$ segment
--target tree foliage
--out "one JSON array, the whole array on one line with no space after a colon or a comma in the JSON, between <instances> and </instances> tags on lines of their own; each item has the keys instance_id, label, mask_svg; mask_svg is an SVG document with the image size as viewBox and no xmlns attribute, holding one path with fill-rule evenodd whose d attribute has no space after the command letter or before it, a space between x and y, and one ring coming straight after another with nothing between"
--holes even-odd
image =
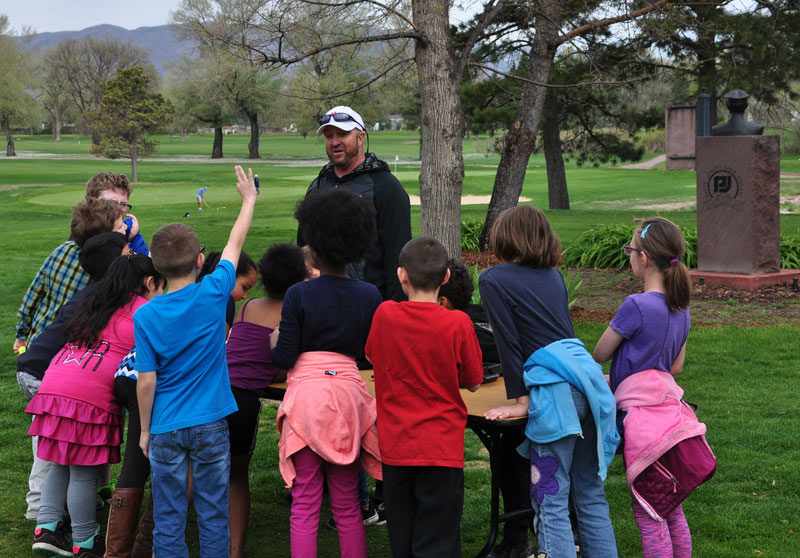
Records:
<instances>
[{"instance_id":1,"label":"tree foliage","mask_svg":"<svg viewBox=\"0 0 800 558\"><path fill-rule=\"evenodd\" d=\"M153 93L150 88L151 80L139 65L117 70L116 76L102 84L102 96L98 108L90 113L89 117L92 125L103 134L100 144L91 148L94 154L114 159L121 157L131 158L132 163L132 182L138 181L137 165L139 156L150 154L157 149L158 143L150 137L175 109L160 93Z\"/></svg>"},{"instance_id":2,"label":"tree foliage","mask_svg":"<svg viewBox=\"0 0 800 558\"><path fill-rule=\"evenodd\" d=\"M321 2L313 0L183 0L172 16L189 33L203 41L220 45L235 55L243 50L257 63L265 67L288 66L305 61L318 65L319 73L338 73L351 82L336 94L340 100L359 90L381 82L390 83L415 63L418 76L422 133L420 186L422 232L440 239L455 257L460 253L460 201L463 172L461 145L465 129L458 91L467 60L466 54L457 57L449 30L449 1L445 0L413 0L409 3L398 0L379 2L372 0L355 0L344 2ZM374 55L376 62L361 70L352 72L326 66L325 53L335 51L339 60ZM485 22L491 21L503 0L489 0L484 4ZM468 45L483 28L484 23L464 41ZM463 52L468 53L472 49L465 45Z\"/></svg>"},{"instance_id":3,"label":"tree foliage","mask_svg":"<svg viewBox=\"0 0 800 558\"><path fill-rule=\"evenodd\" d=\"M123 43L110 37L102 38L87 37L80 40L69 38L60 42L48 56L47 65L50 73L64 80L61 91L78 109L80 117L79 124L85 132L92 134L93 144L99 144L100 136L97 130L92 128L88 115L99 106L103 93L102 85L114 77L118 70L135 66L141 66L145 74L154 82L158 80L158 75L154 67L149 62L149 56L146 50L128 43Z\"/></svg>"},{"instance_id":4,"label":"tree foliage","mask_svg":"<svg viewBox=\"0 0 800 558\"><path fill-rule=\"evenodd\" d=\"M23 50L13 35L7 16L0 14L0 127L6 136L7 144L6 152L7 156L16 156L12 127L17 124L32 126L37 119L36 108L37 104L29 91L32 84L33 67L29 54Z\"/></svg>"}]
</instances>

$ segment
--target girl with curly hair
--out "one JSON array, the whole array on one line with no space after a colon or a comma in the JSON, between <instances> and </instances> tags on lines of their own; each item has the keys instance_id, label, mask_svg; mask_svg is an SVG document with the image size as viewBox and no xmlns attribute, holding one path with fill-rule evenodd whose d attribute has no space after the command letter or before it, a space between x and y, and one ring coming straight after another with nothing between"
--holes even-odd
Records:
<instances>
[{"instance_id":1,"label":"girl with curly hair","mask_svg":"<svg viewBox=\"0 0 800 558\"><path fill-rule=\"evenodd\" d=\"M369 201L343 189L332 189L311 193L298 205L295 215L314 267L321 271L318 278L291 286L284 296L279 332L273 335L272 363L288 371L286 394L277 415L277 426L282 435L279 445L279 466L287 486L292 488L292 509L290 523L291 556L295 558L316 557L323 479L326 479L343 557L366 558L366 538L358 496L360 458L368 473L380 479L380 466L375 425L376 405L361 378L356 361L362 358L373 315L381 301L378 289L373 285L348 277L346 266L360 262L376 239L375 211Z\"/></svg>"}]
</instances>

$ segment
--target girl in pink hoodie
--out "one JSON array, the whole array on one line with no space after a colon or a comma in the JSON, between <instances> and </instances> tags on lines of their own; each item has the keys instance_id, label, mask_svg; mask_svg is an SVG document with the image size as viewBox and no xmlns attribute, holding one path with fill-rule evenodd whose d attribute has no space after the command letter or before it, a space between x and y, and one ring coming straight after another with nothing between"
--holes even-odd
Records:
<instances>
[{"instance_id":1,"label":"girl in pink hoodie","mask_svg":"<svg viewBox=\"0 0 800 558\"><path fill-rule=\"evenodd\" d=\"M634 233L630 244L622 248L629 257L634 275L644 280L644 292L626 298L597 344L593 356L598 363L612 359L609 381L612 391L616 393L619 386L625 379L639 372L659 370L675 375L682 370L690 324L689 305L691 282L687 268L681 261L685 251L685 241L678 227L664 218L647 219ZM647 513L637 498L633 498L633 510L642 539L644 557L690 558L692 553L691 534L680 504L661 521ZM653 439L658 436L658 432L652 432Z\"/></svg>"}]
</instances>

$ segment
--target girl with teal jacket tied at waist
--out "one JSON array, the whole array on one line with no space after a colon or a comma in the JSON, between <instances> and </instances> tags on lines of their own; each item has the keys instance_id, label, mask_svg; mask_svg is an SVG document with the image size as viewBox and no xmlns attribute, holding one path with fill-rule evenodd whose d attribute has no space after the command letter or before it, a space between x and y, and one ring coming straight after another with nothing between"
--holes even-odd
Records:
<instances>
[{"instance_id":1,"label":"girl with teal jacket tied at waist","mask_svg":"<svg viewBox=\"0 0 800 558\"><path fill-rule=\"evenodd\" d=\"M575 506L582 555L597 558L617 558L617 549L602 481L620 440L616 430L614 398L599 366L591 358L575 335L569 312L567 292L563 278L557 268L561 253L560 243L543 212L531 206L519 206L501 213L491 232L491 242L500 264L483 272L479 280L480 291L498 346L508 398L514 403L491 410L484 415L489 420L528 417L525 439L517 451L530 458L530 492L538 540L538 554L553 558L574 558L576 553L569 516L569 499Z\"/></svg>"}]
</instances>

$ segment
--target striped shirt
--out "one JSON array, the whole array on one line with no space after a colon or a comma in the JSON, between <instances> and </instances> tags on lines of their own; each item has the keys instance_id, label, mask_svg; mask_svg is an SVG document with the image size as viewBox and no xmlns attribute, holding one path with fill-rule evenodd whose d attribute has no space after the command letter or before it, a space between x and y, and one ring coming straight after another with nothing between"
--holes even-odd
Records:
<instances>
[{"instance_id":1,"label":"striped shirt","mask_svg":"<svg viewBox=\"0 0 800 558\"><path fill-rule=\"evenodd\" d=\"M79 264L80 249L76 243L70 240L60 245L47 257L28 288L18 313L18 323L16 327L16 338L24 340L29 344L54 320L60 308L65 305L74 294L88 283L90 277Z\"/></svg>"}]
</instances>

